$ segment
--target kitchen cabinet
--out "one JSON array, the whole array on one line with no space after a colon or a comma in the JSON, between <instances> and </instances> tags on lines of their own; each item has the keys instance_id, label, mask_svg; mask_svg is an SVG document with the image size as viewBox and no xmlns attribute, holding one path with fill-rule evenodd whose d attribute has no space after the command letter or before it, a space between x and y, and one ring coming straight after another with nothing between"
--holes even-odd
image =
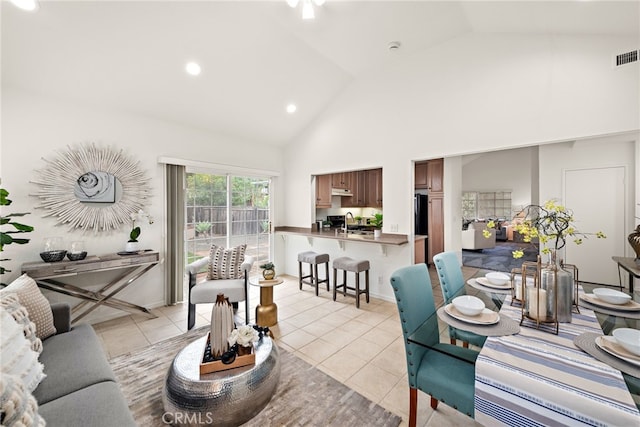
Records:
<instances>
[{"instance_id":1,"label":"kitchen cabinet","mask_svg":"<svg viewBox=\"0 0 640 427\"><path fill-rule=\"evenodd\" d=\"M316 175L316 208L331 208L332 194L331 196L332 180L332 175Z\"/></svg>"},{"instance_id":2,"label":"kitchen cabinet","mask_svg":"<svg viewBox=\"0 0 640 427\"><path fill-rule=\"evenodd\" d=\"M382 168L366 170L366 198L365 202L367 207L378 208L382 208L383 203L382 184Z\"/></svg>"},{"instance_id":3,"label":"kitchen cabinet","mask_svg":"<svg viewBox=\"0 0 640 427\"><path fill-rule=\"evenodd\" d=\"M433 263L433 256L444 251L444 195L438 193L429 195L428 206L428 238L427 242L428 250L428 254L427 258L429 263Z\"/></svg>"},{"instance_id":4,"label":"kitchen cabinet","mask_svg":"<svg viewBox=\"0 0 640 427\"><path fill-rule=\"evenodd\" d=\"M427 241L424 236L416 236L414 243L414 264L426 263L426 243Z\"/></svg>"},{"instance_id":5,"label":"kitchen cabinet","mask_svg":"<svg viewBox=\"0 0 640 427\"><path fill-rule=\"evenodd\" d=\"M352 172L351 181L351 188L353 195L352 197L341 197L341 207L366 207L367 174L365 170L361 170Z\"/></svg>"},{"instance_id":6,"label":"kitchen cabinet","mask_svg":"<svg viewBox=\"0 0 640 427\"><path fill-rule=\"evenodd\" d=\"M429 194L436 193L443 193L443 182L444 162L442 158L438 159L435 159L423 162L419 162L415 164L415 189L425 189L429 190Z\"/></svg>"},{"instance_id":7,"label":"kitchen cabinet","mask_svg":"<svg viewBox=\"0 0 640 427\"><path fill-rule=\"evenodd\" d=\"M341 172L339 173L335 173L331 174L331 184L332 188L347 189L351 190L351 184L352 172Z\"/></svg>"},{"instance_id":8,"label":"kitchen cabinet","mask_svg":"<svg viewBox=\"0 0 640 427\"><path fill-rule=\"evenodd\" d=\"M415 164L415 189L428 189L427 174L427 169L428 167L427 162L420 162Z\"/></svg>"},{"instance_id":9,"label":"kitchen cabinet","mask_svg":"<svg viewBox=\"0 0 640 427\"><path fill-rule=\"evenodd\" d=\"M443 183L444 161L441 157L440 159L429 160L427 163L427 189L429 190L429 194L436 193L443 193Z\"/></svg>"}]
</instances>

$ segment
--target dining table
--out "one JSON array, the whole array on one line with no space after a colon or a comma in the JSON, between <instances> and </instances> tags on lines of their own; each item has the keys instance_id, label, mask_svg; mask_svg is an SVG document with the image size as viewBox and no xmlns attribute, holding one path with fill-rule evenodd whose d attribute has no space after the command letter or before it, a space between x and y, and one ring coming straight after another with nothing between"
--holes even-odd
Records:
<instances>
[{"instance_id":1,"label":"dining table","mask_svg":"<svg viewBox=\"0 0 640 427\"><path fill-rule=\"evenodd\" d=\"M475 420L486 426L539 426L543 425L640 426L640 413L621 371L594 357L573 342L578 337L603 335L602 329L594 311L581 305L579 313L574 309L571 322L560 324L556 335L554 326L535 323L528 319L524 320L517 334L498 336L489 336L481 350L475 365ZM499 311L500 317L507 317L520 322L522 318L522 310L518 303L511 305L511 296L507 295Z\"/></svg>"}]
</instances>

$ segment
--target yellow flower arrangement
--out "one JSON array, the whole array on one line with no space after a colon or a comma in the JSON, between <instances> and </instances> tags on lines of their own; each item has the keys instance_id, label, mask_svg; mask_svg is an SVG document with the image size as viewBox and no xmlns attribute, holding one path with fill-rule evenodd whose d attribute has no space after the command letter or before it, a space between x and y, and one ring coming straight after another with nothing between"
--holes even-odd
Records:
<instances>
[{"instance_id":1,"label":"yellow flower arrangement","mask_svg":"<svg viewBox=\"0 0 640 427\"><path fill-rule=\"evenodd\" d=\"M578 245L582 244L584 239L591 235L595 235L598 238L606 238L606 235L601 231L594 233L586 233L578 231L574 224L573 212L562 205L558 204L554 200L550 200L541 205L529 205L522 209L516 216L525 219L520 223L515 225L515 230L522 235L524 242L531 243L537 238L543 247L541 251L544 254L549 254L552 249L558 250L564 247L568 238L573 238L573 242ZM517 259L524 256L524 251L521 249L512 251L513 257ZM487 223L487 228L494 228L495 224L493 220ZM488 229L484 229L483 234L486 238L490 237L490 233Z\"/></svg>"}]
</instances>

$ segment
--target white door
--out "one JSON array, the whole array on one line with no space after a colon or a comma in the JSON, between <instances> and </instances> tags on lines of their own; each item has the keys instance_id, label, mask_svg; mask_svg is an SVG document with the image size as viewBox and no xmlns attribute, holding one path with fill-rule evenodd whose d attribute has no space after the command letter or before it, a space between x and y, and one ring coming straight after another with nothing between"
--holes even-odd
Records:
<instances>
[{"instance_id":1,"label":"white door","mask_svg":"<svg viewBox=\"0 0 640 427\"><path fill-rule=\"evenodd\" d=\"M566 247L566 262L578 266L580 281L603 284L618 285L619 281L616 263L610 258L615 255L622 256L625 252L626 237L624 233L625 217L625 170L624 166L573 170L564 170L564 205L573 211L577 230L586 233L604 232L606 239L599 239L591 235L580 245L573 244L573 239L568 240Z\"/></svg>"}]
</instances>

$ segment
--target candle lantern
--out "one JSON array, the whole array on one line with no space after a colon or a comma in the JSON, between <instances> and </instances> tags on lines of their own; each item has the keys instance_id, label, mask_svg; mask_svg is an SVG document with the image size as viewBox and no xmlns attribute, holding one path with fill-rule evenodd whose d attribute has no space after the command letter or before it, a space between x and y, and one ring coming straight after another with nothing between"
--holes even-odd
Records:
<instances>
[{"instance_id":1,"label":"candle lantern","mask_svg":"<svg viewBox=\"0 0 640 427\"><path fill-rule=\"evenodd\" d=\"M555 325L555 334L558 334L559 327L558 318L558 314L557 281L549 280L548 274L555 274L553 271L549 272L542 268L539 255L536 263L524 262L522 269L522 284L521 295L523 299L521 325L533 321L538 329L542 323ZM527 277L532 277L533 284L527 284Z\"/></svg>"}]
</instances>

